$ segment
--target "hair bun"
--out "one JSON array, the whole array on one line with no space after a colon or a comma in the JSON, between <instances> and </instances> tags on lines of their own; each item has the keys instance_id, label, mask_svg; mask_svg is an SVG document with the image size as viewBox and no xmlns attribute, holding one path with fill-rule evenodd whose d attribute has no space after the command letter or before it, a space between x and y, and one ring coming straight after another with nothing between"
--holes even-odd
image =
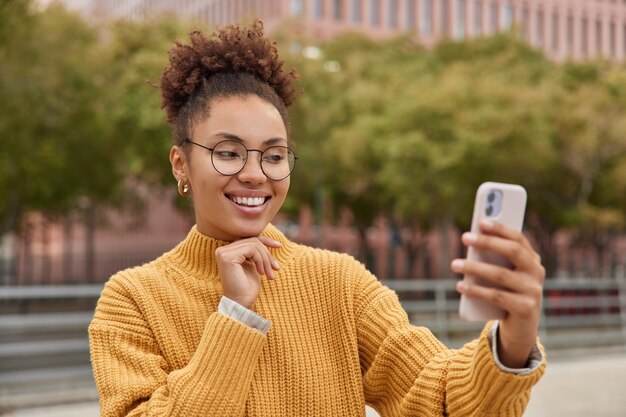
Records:
<instances>
[{"instance_id":1,"label":"hair bun","mask_svg":"<svg viewBox=\"0 0 626 417\"><path fill-rule=\"evenodd\" d=\"M248 73L270 86L287 107L294 102L296 95L292 83L297 77L295 70L283 71L283 61L279 59L275 44L263 37L263 23L259 20L255 20L250 27L242 28L237 24L226 26L214 33L208 38L198 30L190 32L190 44L186 45L179 41L169 52L169 64L161 76L162 106L166 112L168 121L175 124L179 111L186 103L191 95L207 80L212 76L219 73Z\"/></svg>"}]
</instances>

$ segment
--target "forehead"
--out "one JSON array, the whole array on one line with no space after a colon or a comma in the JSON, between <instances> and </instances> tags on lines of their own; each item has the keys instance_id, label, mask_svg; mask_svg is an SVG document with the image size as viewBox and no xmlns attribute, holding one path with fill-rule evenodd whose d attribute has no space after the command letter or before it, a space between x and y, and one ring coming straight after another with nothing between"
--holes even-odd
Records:
<instances>
[{"instance_id":1,"label":"forehead","mask_svg":"<svg viewBox=\"0 0 626 417\"><path fill-rule=\"evenodd\" d=\"M212 140L216 135L225 133L237 136L247 144L261 143L271 138L282 138L287 139L286 127L278 110L270 103L256 96L246 96L215 99L210 103L208 116L196 123L193 130L193 137L197 140Z\"/></svg>"}]
</instances>

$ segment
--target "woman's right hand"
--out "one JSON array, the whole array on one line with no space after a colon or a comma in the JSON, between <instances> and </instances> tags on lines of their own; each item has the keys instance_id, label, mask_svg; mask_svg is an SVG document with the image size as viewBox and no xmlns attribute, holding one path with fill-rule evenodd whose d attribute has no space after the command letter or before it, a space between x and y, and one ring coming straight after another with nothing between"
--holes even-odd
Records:
<instances>
[{"instance_id":1,"label":"woman's right hand","mask_svg":"<svg viewBox=\"0 0 626 417\"><path fill-rule=\"evenodd\" d=\"M223 289L223 294L227 297L252 311L259 294L261 282L260 276L264 275L271 280L275 278L274 271L279 269L279 265L270 253L268 247L277 248L282 244L264 236L236 240L225 246L220 247L215 251L219 276Z\"/></svg>"}]
</instances>

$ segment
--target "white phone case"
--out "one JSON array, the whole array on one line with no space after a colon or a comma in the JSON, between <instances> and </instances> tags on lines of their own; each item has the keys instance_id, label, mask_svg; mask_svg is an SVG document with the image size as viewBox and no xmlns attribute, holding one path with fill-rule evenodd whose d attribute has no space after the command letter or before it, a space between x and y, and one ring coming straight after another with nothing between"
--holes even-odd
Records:
<instances>
[{"instance_id":1,"label":"white phone case","mask_svg":"<svg viewBox=\"0 0 626 417\"><path fill-rule=\"evenodd\" d=\"M480 220L487 218L521 231L523 225L527 196L526 190L519 185L491 182L487 182L480 185L477 191L471 227L471 233L480 234L479 225ZM460 300L459 313L462 319L469 321L482 321L505 318L506 312L494 305L482 300L462 295ZM469 247L467 258L508 267L512 266L507 259L492 252L482 251ZM470 275L465 275L463 279L470 283L475 282L485 286L495 287L495 284Z\"/></svg>"}]
</instances>

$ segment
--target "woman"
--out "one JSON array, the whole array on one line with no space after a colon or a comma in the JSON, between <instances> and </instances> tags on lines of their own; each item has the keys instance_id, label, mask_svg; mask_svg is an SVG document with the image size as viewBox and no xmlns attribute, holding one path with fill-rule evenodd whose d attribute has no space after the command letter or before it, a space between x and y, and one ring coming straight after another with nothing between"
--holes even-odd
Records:
<instances>
[{"instance_id":1,"label":"woman","mask_svg":"<svg viewBox=\"0 0 626 417\"><path fill-rule=\"evenodd\" d=\"M426 328L411 326L395 295L352 257L295 244L269 223L285 200L296 158L290 147L287 107L294 101L293 72L285 71L274 47L263 35L259 21L246 30L230 25L208 39L194 31L189 45L178 43L170 52L170 65L161 76L162 104L173 127L174 141L169 160L181 194L193 200L196 224L182 243L153 262L115 274L105 286L89 329L93 367L103 416L362 416L367 402L384 416L521 416L533 387L543 373L543 358L536 341L544 273L539 258L523 235L496 224L483 224L481 238L465 234L463 243L507 255L516 268L512 271L470 261L456 260L451 268L458 273L468 272L504 285L508 290L458 286L461 293L492 301L509 312L499 324L488 324L478 339L459 350L448 350Z\"/></svg>"}]
</instances>

